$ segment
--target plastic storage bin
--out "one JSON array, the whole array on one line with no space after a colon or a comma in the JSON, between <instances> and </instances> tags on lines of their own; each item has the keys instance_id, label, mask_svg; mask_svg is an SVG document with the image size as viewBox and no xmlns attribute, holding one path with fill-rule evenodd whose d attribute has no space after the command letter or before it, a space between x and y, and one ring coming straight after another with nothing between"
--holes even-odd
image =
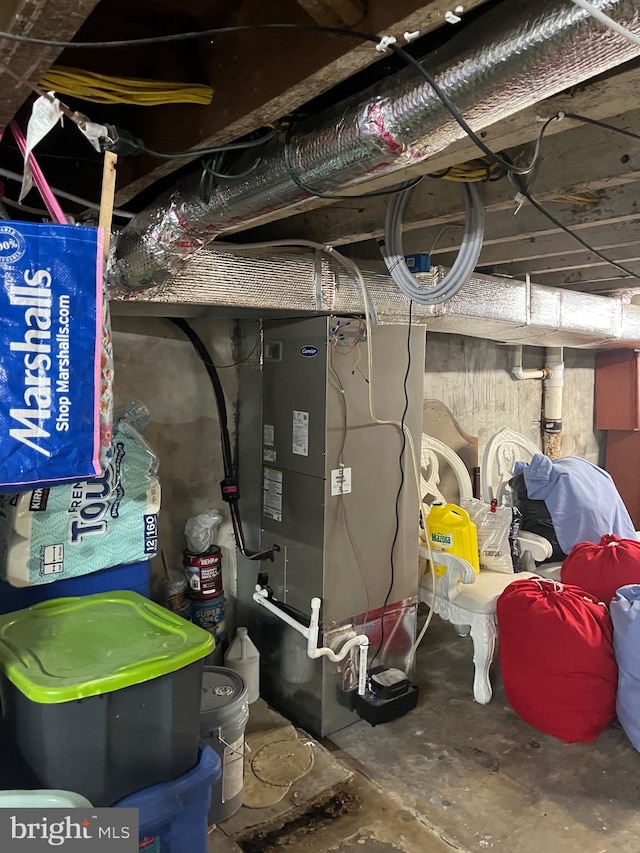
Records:
<instances>
[{"instance_id":1,"label":"plastic storage bin","mask_svg":"<svg viewBox=\"0 0 640 853\"><path fill-rule=\"evenodd\" d=\"M114 592L78 598L53 600L0 618L0 688L5 728L41 787L76 791L97 806L107 806L137 790L177 778L195 765L198 755L199 721L203 658L211 651L214 641L210 634L133 592Z\"/></svg>"},{"instance_id":2,"label":"plastic storage bin","mask_svg":"<svg viewBox=\"0 0 640 853\"><path fill-rule=\"evenodd\" d=\"M149 599L150 594L150 584L151 564L149 560L137 563L117 566L86 575L60 580L49 584L27 587L14 587L7 582L0 580L0 615L26 608L47 600L66 597L82 596L120 590L133 591Z\"/></svg>"},{"instance_id":3,"label":"plastic storage bin","mask_svg":"<svg viewBox=\"0 0 640 853\"><path fill-rule=\"evenodd\" d=\"M203 743L197 765L189 772L170 782L148 788L118 802L115 806L139 809L139 849L149 853L207 853L208 825L207 816L211 799L211 789L221 775L220 757L209 747Z\"/></svg>"},{"instance_id":4,"label":"plastic storage bin","mask_svg":"<svg viewBox=\"0 0 640 853\"><path fill-rule=\"evenodd\" d=\"M85 798L72 792L51 790L9 790L0 792L0 808L9 808L13 809L30 808L44 809L49 808L61 808L65 809L78 808L91 808L92 804Z\"/></svg>"}]
</instances>

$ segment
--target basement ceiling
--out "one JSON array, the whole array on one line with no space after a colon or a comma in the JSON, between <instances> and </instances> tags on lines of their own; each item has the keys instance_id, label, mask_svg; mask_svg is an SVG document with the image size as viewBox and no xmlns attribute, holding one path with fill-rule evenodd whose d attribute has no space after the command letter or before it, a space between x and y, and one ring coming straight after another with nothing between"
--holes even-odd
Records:
<instances>
[{"instance_id":1,"label":"basement ceiling","mask_svg":"<svg viewBox=\"0 0 640 853\"><path fill-rule=\"evenodd\" d=\"M208 84L215 89L211 105L108 106L62 96L64 101L99 123L113 123L144 140L145 147L161 152L194 151L183 158L120 157L116 204L135 212L145 207L182 172L200 169L200 155L193 149L232 142L300 110L309 115L399 68L396 60L357 40L309 30L252 30L141 48L66 50L0 41L1 124L5 126L15 113L23 127L28 119L35 86L54 63L112 75ZM495 2L466 1L461 23L449 24L444 17L454 4L441 0L271 0L99 0L14 0L1 4L0 30L47 38L89 41L143 37L216 27L284 23L343 27L375 34L421 32L413 53L422 56L445 42L458 28L468 27ZM565 118L550 124L530 190L560 220L598 250L640 275L640 141ZM638 286L639 281L598 258L527 203L519 205L514 188L506 178L480 186L487 210L486 236L478 270L522 279L528 273L534 283L606 295ZM481 135L492 149L527 159L543 120L557 113L574 113L640 134L640 113L633 97L640 84L640 63L632 63L484 129ZM451 265L460 240L463 207L461 186L435 175L479 155L472 143L464 139L427 161L400 174L400 181L427 175L414 191L406 216L405 251L431 251L437 264ZM307 238L348 248L347 253L371 266L380 260L375 239L382 234L386 207L385 198L342 200L312 199L283 218L234 236L236 240ZM101 158L68 122L52 132L36 151L53 186L97 201L100 188ZM20 158L7 137L0 146L0 166L19 172ZM398 182L398 174L370 182L357 192L382 189ZM6 183L6 199L17 199L17 184ZM29 206L40 205L35 192L26 199ZM69 212L80 215L80 207L70 204Z\"/></svg>"}]
</instances>

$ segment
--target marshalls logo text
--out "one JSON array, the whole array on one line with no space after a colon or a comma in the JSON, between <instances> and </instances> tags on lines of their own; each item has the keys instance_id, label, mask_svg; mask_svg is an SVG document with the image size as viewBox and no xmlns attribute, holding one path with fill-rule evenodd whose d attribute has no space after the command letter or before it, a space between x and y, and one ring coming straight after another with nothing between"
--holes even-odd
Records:
<instances>
[{"instance_id":1,"label":"marshalls logo text","mask_svg":"<svg viewBox=\"0 0 640 853\"><path fill-rule=\"evenodd\" d=\"M54 428L59 432L69 432L71 401L69 394L70 374L70 297L66 294L59 297L56 317L52 318L51 273L46 269L34 271L24 271L22 283L11 270L5 270L4 283L8 290L10 306L24 309L24 334L22 340L10 342L10 351L23 353L23 407L10 409L10 417L18 424L9 431L10 436L46 457L50 457L51 451L47 445L52 430L47 422L51 420L53 394L57 395L57 414ZM51 375L54 361L57 365L54 380Z\"/></svg>"}]
</instances>

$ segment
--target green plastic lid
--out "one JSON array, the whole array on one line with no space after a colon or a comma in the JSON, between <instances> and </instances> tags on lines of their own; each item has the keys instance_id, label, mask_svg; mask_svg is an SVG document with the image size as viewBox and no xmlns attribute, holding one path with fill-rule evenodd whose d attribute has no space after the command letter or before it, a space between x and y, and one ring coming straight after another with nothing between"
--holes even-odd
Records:
<instances>
[{"instance_id":1,"label":"green plastic lid","mask_svg":"<svg viewBox=\"0 0 640 853\"><path fill-rule=\"evenodd\" d=\"M0 617L0 667L12 683L30 700L43 704L63 703L115 691L174 672L204 657L211 652L215 644L211 634L136 593L121 591L49 601Z\"/></svg>"}]
</instances>

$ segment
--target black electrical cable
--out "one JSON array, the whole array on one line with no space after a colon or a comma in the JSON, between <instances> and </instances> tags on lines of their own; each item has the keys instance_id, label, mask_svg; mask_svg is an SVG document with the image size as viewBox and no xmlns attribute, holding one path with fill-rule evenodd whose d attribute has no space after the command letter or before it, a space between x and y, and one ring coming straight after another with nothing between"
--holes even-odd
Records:
<instances>
[{"instance_id":1,"label":"black electrical cable","mask_svg":"<svg viewBox=\"0 0 640 853\"><path fill-rule=\"evenodd\" d=\"M221 439L223 466L225 477L223 483L223 498L229 505L231 518L236 544L243 557L250 560L273 560L275 551L279 550L278 546L256 552L247 549L238 504L239 496L233 461L231 442L228 429L228 420L225 396L217 370L206 347L201 339L189 324L183 318L169 318L171 322L181 330L189 340L206 369L212 385L218 413Z\"/></svg>"},{"instance_id":2,"label":"black electrical cable","mask_svg":"<svg viewBox=\"0 0 640 853\"><path fill-rule=\"evenodd\" d=\"M102 49L138 47L192 40L204 39L223 34L243 32L263 29L268 30L279 29L288 30L311 31L370 39L378 43L380 39L366 34L344 29L308 24L280 23L264 23L219 27L202 30L131 39L87 42L72 42L59 40L38 38L0 31L0 39L4 38L14 42L73 49Z\"/></svg>"},{"instance_id":3,"label":"black electrical cable","mask_svg":"<svg viewBox=\"0 0 640 853\"><path fill-rule=\"evenodd\" d=\"M604 121L598 120L572 113L563 113L565 118L581 122L587 124L605 129L638 141L640 141L640 134L621 128Z\"/></svg>"},{"instance_id":4,"label":"black electrical cable","mask_svg":"<svg viewBox=\"0 0 640 853\"><path fill-rule=\"evenodd\" d=\"M363 41L378 45L381 41L380 37L350 29L311 25L283 23L267 23L252 25L240 25L179 33L153 37L99 42L71 42L36 38L0 31L0 37L18 42L66 48L84 48L88 49L133 47L205 38L227 33L261 30L292 30L324 33ZM492 151L472 129L457 109L447 94L434 77L407 51L393 42L386 46L420 73L458 124L477 147L507 172L522 175L530 174L539 158L541 141L548 125L560 116L553 116L545 122L538 137L533 157L528 166L519 167ZM158 152L137 145L139 151L155 157L169 159L192 156L194 150L183 152ZM213 153L220 150L232 150L229 145L215 149L204 149L199 153ZM301 186L307 192L318 195L308 188ZM328 195L319 197L340 198Z\"/></svg>"},{"instance_id":5,"label":"black electrical cable","mask_svg":"<svg viewBox=\"0 0 640 853\"><path fill-rule=\"evenodd\" d=\"M390 553L390 581L386 596L381 610L380 621L380 629L381 635L380 642L369 664L370 669L383 648L385 631L384 620L386 609L393 590L395 579L395 551L400 531L400 502L405 482L404 459L407 444L405 424L409 406L409 400L407 384L411 368L411 341L413 300L409 300L409 305L407 338L406 342L407 356L407 363L403 381L404 407L401 419L401 428L402 440L399 461L400 481L396 495L395 506L395 528Z\"/></svg>"},{"instance_id":6,"label":"black electrical cable","mask_svg":"<svg viewBox=\"0 0 640 853\"><path fill-rule=\"evenodd\" d=\"M630 277L640 280L640 275L634 272L624 265L608 257L591 245L574 231L559 220L539 202L536 200L526 188L519 188L519 192L542 214L555 225L566 233L579 243L586 249L604 262L613 266Z\"/></svg>"},{"instance_id":7,"label":"black electrical cable","mask_svg":"<svg viewBox=\"0 0 640 853\"><path fill-rule=\"evenodd\" d=\"M37 38L0 31L0 37L16 42L67 48L84 48L88 49L134 47L205 38L227 33L271 29L310 31L341 36L377 44L381 43L379 37L353 30L315 25L306 25L279 23L257 25L240 25L137 39L97 42L71 42ZM526 167L518 167L505 155L501 156L488 147L472 129L457 109L447 94L434 77L406 49L390 43L388 48L417 70L430 86L456 122L476 146L507 173L514 176L523 176L531 173L539 159L542 140L550 123L561 118L561 114L550 117L543 125L538 136L533 156ZM534 199L522 182L519 190L526 199L554 224L599 258L635 278L640 278L625 267L610 259L594 248L561 222ZM607 123L566 112L565 117L605 128L634 139L639 137L635 134ZM285 143L285 164L292 180L303 190L319 197L337 198L341 196L320 195L300 181L291 168L289 146ZM157 152L142 146L140 150L152 156L169 159L193 156L194 150L182 152ZM242 143L231 144L213 149L205 149L197 153L215 153L249 146ZM372 193L367 196L344 196L348 198L371 197L381 194L394 194L399 188L385 193Z\"/></svg>"},{"instance_id":8,"label":"black electrical cable","mask_svg":"<svg viewBox=\"0 0 640 853\"><path fill-rule=\"evenodd\" d=\"M634 272L624 265L608 257L590 244L577 233L568 226L563 223L553 214L542 205L531 193L522 176L512 175L510 179L514 186L522 196L528 200L530 204L557 227L566 233L586 249L604 262L613 266L627 275L635 279L640 280L640 275Z\"/></svg>"},{"instance_id":9,"label":"black electrical cable","mask_svg":"<svg viewBox=\"0 0 640 853\"><path fill-rule=\"evenodd\" d=\"M340 194L326 193L311 187L307 184L296 174L291 161L291 148L290 143L294 122L292 119L288 124L285 134L283 146L283 154L285 166L289 177L298 187L307 193L317 198L336 200L364 199L394 195L405 190L411 189L419 184L423 180L423 175L388 190L375 191L363 194Z\"/></svg>"},{"instance_id":10,"label":"black electrical cable","mask_svg":"<svg viewBox=\"0 0 640 853\"><path fill-rule=\"evenodd\" d=\"M133 146L140 152L159 159L179 159L187 157L230 152L231 151L242 151L261 146L277 136L279 131L274 128L265 134L255 139L205 148L197 148L175 152L158 152L143 145L136 144L134 139Z\"/></svg>"}]
</instances>

